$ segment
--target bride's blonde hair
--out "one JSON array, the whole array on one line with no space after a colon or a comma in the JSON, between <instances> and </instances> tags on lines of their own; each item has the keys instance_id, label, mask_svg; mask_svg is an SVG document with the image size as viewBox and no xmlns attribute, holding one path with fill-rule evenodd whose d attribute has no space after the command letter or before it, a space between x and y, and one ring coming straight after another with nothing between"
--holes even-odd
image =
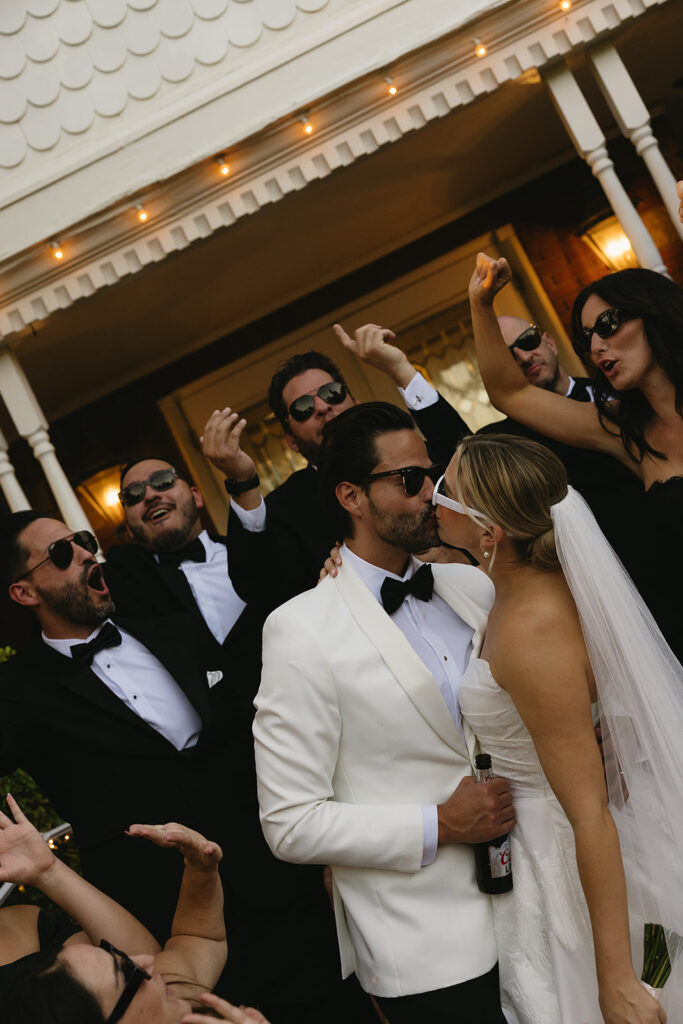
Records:
<instances>
[{"instance_id":1,"label":"bride's blonde hair","mask_svg":"<svg viewBox=\"0 0 683 1024\"><path fill-rule=\"evenodd\" d=\"M505 534L515 541L521 560L542 570L551 571L559 568L550 507L567 495L567 473L557 456L540 444L524 438L492 433L465 437L455 452L455 489L459 502L480 512L486 519L502 528Z\"/></svg>"}]
</instances>

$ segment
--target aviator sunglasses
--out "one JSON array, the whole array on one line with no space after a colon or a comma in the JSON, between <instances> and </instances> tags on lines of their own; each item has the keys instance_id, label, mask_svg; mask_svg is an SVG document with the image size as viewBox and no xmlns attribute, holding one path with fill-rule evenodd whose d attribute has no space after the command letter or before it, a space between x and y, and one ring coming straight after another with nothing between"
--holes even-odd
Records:
<instances>
[{"instance_id":1,"label":"aviator sunglasses","mask_svg":"<svg viewBox=\"0 0 683 1024\"><path fill-rule=\"evenodd\" d=\"M118 495L121 504L128 507L136 504L144 499L147 486L158 492L162 492L172 488L179 477L177 472L173 467L154 471L146 481L134 481L122 488Z\"/></svg>"},{"instance_id":2,"label":"aviator sunglasses","mask_svg":"<svg viewBox=\"0 0 683 1024\"><path fill-rule=\"evenodd\" d=\"M48 561L52 563L57 569L64 570L71 565L73 558L73 543L93 554L97 553L98 543L96 538L90 531L79 531L68 537L61 538L51 543L47 549L47 556L20 576L15 582L22 580Z\"/></svg>"},{"instance_id":3,"label":"aviator sunglasses","mask_svg":"<svg viewBox=\"0 0 683 1024\"><path fill-rule=\"evenodd\" d=\"M590 353L592 346L592 339L594 333L604 340L615 334L623 322L635 318L637 314L629 313L613 308L604 311L597 317L592 327L583 327L575 339L575 349L579 355L584 356Z\"/></svg>"},{"instance_id":4,"label":"aviator sunglasses","mask_svg":"<svg viewBox=\"0 0 683 1024\"><path fill-rule=\"evenodd\" d=\"M534 324L525 329L507 349L514 356L514 349L517 348L526 352L530 352L539 347L542 341L542 336L540 328Z\"/></svg>"},{"instance_id":5,"label":"aviator sunglasses","mask_svg":"<svg viewBox=\"0 0 683 1024\"><path fill-rule=\"evenodd\" d=\"M106 1024L116 1024L123 1016L144 981L151 980L151 975L136 963L125 953L119 950L106 940L102 939L99 944L100 947L113 956L117 966L117 972L120 972L124 980L124 988L112 1012L106 1020Z\"/></svg>"},{"instance_id":6,"label":"aviator sunglasses","mask_svg":"<svg viewBox=\"0 0 683 1024\"><path fill-rule=\"evenodd\" d=\"M298 422L304 422L312 416L315 410L315 398L318 397L328 405L337 405L344 401L347 395L347 389L344 383L340 381L332 381L324 384L313 394L305 394L294 400L289 407L288 413L291 418Z\"/></svg>"},{"instance_id":7,"label":"aviator sunglasses","mask_svg":"<svg viewBox=\"0 0 683 1024\"><path fill-rule=\"evenodd\" d=\"M405 494L410 497L416 496L421 490L427 476L434 482L442 472L444 466L438 465L426 467L411 466L373 474L359 481L360 484L366 484L384 478L400 475Z\"/></svg>"}]
</instances>

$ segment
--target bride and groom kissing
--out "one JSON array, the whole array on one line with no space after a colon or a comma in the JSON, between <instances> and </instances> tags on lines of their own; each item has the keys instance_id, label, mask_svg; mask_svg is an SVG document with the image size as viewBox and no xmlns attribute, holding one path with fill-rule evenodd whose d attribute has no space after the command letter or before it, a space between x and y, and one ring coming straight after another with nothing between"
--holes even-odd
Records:
<instances>
[{"instance_id":1,"label":"bride and groom kissing","mask_svg":"<svg viewBox=\"0 0 683 1024\"><path fill-rule=\"evenodd\" d=\"M330 864L343 974L356 973L364 989L373 994L391 1024L529 1024L655 1024L666 1020L664 1005L680 1006L681 964L675 950L683 871L674 854L683 847L680 768L666 757L683 735L682 673L580 497L567 487L563 467L551 453L530 441L498 434L465 438L441 480L406 412L379 401L352 407L327 424L318 465L322 494L342 545L340 570L270 615L264 631L263 672L254 730L262 826L271 849L281 860ZM512 830L513 891L491 898L477 890L472 846ZM663 924L674 969L661 1005L639 982L642 928L646 921ZM436 544L440 540L468 550L481 565L421 565L412 555ZM498 779L477 786L470 770L477 749L491 754ZM605 764L593 730L599 702Z\"/></svg>"}]
</instances>

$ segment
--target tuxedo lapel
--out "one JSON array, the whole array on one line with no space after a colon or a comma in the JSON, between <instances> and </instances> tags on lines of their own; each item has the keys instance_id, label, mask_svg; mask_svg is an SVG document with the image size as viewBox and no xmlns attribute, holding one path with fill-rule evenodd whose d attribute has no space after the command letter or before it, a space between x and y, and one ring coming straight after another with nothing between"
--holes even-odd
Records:
<instances>
[{"instance_id":1,"label":"tuxedo lapel","mask_svg":"<svg viewBox=\"0 0 683 1024\"><path fill-rule=\"evenodd\" d=\"M434 677L415 652L405 636L353 570L344 563L334 581L341 596L361 630L374 645L385 663L421 715L445 743L465 756L467 752L462 734L453 720L440 692Z\"/></svg>"}]
</instances>

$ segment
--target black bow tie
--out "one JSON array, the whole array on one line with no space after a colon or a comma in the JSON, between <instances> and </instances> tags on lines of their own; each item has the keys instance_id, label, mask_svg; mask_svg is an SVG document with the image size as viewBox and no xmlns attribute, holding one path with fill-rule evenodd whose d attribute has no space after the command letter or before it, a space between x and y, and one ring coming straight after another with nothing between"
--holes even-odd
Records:
<instances>
[{"instance_id":1,"label":"black bow tie","mask_svg":"<svg viewBox=\"0 0 683 1024\"><path fill-rule=\"evenodd\" d=\"M412 594L420 600L427 601L431 600L433 589L433 577L431 565L424 563L414 574L411 578L405 581L400 581L387 577L382 584L380 593L383 606L386 612L391 615L400 607L407 594Z\"/></svg>"},{"instance_id":2,"label":"black bow tie","mask_svg":"<svg viewBox=\"0 0 683 1024\"><path fill-rule=\"evenodd\" d=\"M586 384L581 381L575 381L573 386L568 396L566 396L573 400L583 402L590 402L591 398Z\"/></svg>"},{"instance_id":3,"label":"black bow tie","mask_svg":"<svg viewBox=\"0 0 683 1024\"><path fill-rule=\"evenodd\" d=\"M159 564L163 566L178 568L183 561L206 562L206 551L200 537L196 538L183 547L174 551L164 552L158 552L158 558Z\"/></svg>"},{"instance_id":4,"label":"black bow tie","mask_svg":"<svg viewBox=\"0 0 683 1024\"><path fill-rule=\"evenodd\" d=\"M92 663L95 654L101 650L121 645L122 637L118 628L112 622L106 622L96 637L87 642L70 646L73 660L88 666Z\"/></svg>"}]
</instances>

